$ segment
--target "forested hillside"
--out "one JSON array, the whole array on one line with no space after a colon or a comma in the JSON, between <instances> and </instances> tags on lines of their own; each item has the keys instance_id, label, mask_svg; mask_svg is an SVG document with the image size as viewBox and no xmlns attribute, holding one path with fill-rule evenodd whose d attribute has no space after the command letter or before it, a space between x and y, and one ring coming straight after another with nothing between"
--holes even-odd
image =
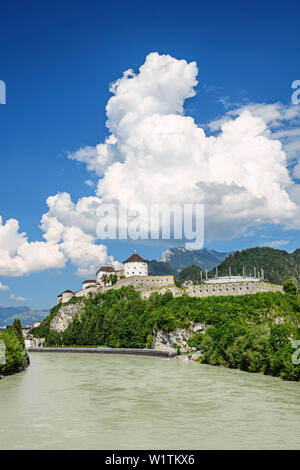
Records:
<instances>
[{"instance_id":1,"label":"forested hillside","mask_svg":"<svg viewBox=\"0 0 300 470\"><path fill-rule=\"evenodd\" d=\"M198 298L192 298L184 295L175 299L169 291L162 295L153 293L148 300L143 300L138 292L131 286L115 290L110 290L103 294L98 294L87 299L73 298L68 302L73 303L85 301L84 310L80 316L75 318L63 333L50 329L50 320L57 312L60 306L56 306L49 317L44 321L40 327L33 330L33 334L46 337L46 345L130 347L142 348L151 347L153 338L153 328L167 332L182 328L188 329L192 322L200 322L205 325L205 333L197 333L189 340L190 346L196 347L202 354L201 362L283 377L292 380L300 380L300 366L292 363L293 346L292 340L300 339L300 298L297 294L265 293L251 295Z\"/></svg>"},{"instance_id":2,"label":"forested hillside","mask_svg":"<svg viewBox=\"0 0 300 470\"><path fill-rule=\"evenodd\" d=\"M293 279L300 287L300 248L292 253L268 247L258 247L241 251L237 251L225 258L218 267L218 275L223 276L228 275L230 266L232 275L237 275L242 274L244 265L247 274L253 273L253 269L255 266L257 271L262 268L264 270L265 278L271 282L277 284L283 284L288 279ZM214 273L214 269L210 274L212 276Z\"/></svg>"}]
</instances>

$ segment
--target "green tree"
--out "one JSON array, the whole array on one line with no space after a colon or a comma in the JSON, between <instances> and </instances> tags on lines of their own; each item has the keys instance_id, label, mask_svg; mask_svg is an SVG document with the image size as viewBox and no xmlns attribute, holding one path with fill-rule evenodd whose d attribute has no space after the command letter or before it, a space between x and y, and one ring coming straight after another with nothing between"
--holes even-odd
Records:
<instances>
[{"instance_id":1,"label":"green tree","mask_svg":"<svg viewBox=\"0 0 300 470\"><path fill-rule=\"evenodd\" d=\"M50 330L46 340L46 346L57 346L61 345L61 337L60 333L54 330Z\"/></svg>"},{"instance_id":2,"label":"green tree","mask_svg":"<svg viewBox=\"0 0 300 470\"><path fill-rule=\"evenodd\" d=\"M115 285L116 284L118 280L118 276L116 274L112 273L111 273L108 278L108 282L112 285Z\"/></svg>"},{"instance_id":3,"label":"green tree","mask_svg":"<svg viewBox=\"0 0 300 470\"><path fill-rule=\"evenodd\" d=\"M23 348L25 348L24 338L22 330L21 323L19 319L15 319L13 323L12 327L15 331L18 338Z\"/></svg>"},{"instance_id":4,"label":"green tree","mask_svg":"<svg viewBox=\"0 0 300 470\"><path fill-rule=\"evenodd\" d=\"M283 287L284 292L290 294L296 294L297 292L297 288L294 282L290 279L289 279L284 282Z\"/></svg>"},{"instance_id":5,"label":"green tree","mask_svg":"<svg viewBox=\"0 0 300 470\"><path fill-rule=\"evenodd\" d=\"M20 341L15 328L9 328L0 334L0 341L3 341L5 345L5 363L0 365L0 373L4 373L16 371L22 367L26 367L28 364L28 360L26 355L22 344Z\"/></svg>"}]
</instances>

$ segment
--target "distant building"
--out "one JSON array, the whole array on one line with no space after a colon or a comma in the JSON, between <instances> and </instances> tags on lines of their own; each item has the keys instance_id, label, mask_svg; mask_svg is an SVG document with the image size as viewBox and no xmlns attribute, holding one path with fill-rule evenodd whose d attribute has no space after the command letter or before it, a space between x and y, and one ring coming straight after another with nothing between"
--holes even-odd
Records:
<instances>
[{"instance_id":1,"label":"distant building","mask_svg":"<svg viewBox=\"0 0 300 470\"><path fill-rule=\"evenodd\" d=\"M82 289L86 289L87 288L96 286L98 284L96 280L85 280L82 284Z\"/></svg>"},{"instance_id":2,"label":"distant building","mask_svg":"<svg viewBox=\"0 0 300 470\"><path fill-rule=\"evenodd\" d=\"M58 295L57 300L58 298L58 303L64 303L71 299L74 295L74 294L75 293L70 290L65 290L64 292Z\"/></svg>"},{"instance_id":3,"label":"distant building","mask_svg":"<svg viewBox=\"0 0 300 470\"><path fill-rule=\"evenodd\" d=\"M109 285L110 283L108 280L109 275L111 274L115 274L115 270L113 267L109 266L103 266L97 271L96 275L96 279L99 284L104 285ZM104 282L105 281L107 282Z\"/></svg>"},{"instance_id":4,"label":"distant building","mask_svg":"<svg viewBox=\"0 0 300 470\"><path fill-rule=\"evenodd\" d=\"M148 265L147 261L143 259L140 255L136 254L136 249L133 254L126 260L123 263L124 269L124 273L125 277L138 276L148 276Z\"/></svg>"},{"instance_id":5,"label":"distant building","mask_svg":"<svg viewBox=\"0 0 300 470\"><path fill-rule=\"evenodd\" d=\"M45 342L45 338L36 338L29 334L24 338L25 348L26 349L28 349L32 347L43 347Z\"/></svg>"}]
</instances>

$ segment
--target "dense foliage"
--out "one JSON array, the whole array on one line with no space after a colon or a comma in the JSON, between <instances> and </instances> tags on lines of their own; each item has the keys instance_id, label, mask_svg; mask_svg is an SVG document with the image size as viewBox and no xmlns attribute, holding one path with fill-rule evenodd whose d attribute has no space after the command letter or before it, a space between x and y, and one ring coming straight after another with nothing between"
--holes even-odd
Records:
<instances>
[{"instance_id":1,"label":"dense foliage","mask_svg":"<svg viewBox=\"0 0 300 470\"><path fill-rule=\"evenodd\" d=\"M294 294L298 293L297 292L297 288L295 284L292 280L288 279L289 280L286 280L283 286L283 289L285 293Z\"/></svg>"},{"instance_id":2,"label":"dense foliage","mask_svg":"<svg viewBox=\"0 0 300 470\"><path fill-rule=\"evenodd\" d=\"M155 260L150 260L152 261L148 261L148 272L149 276L156 275L173 275L178 278L178 272L176 269L166 262L159 261Z\"/></svg>"},{"instance_id":3,"label":"dense foliage","mask_svg":"<svg viewBox=\"0 0 300 470\"><path fill-rule=\"evenodd\" d=\"M22 330L21 323L19 319L15 319L13 323L12 328L14 328L16 334L23 348L25 348L25 344L23 335Z\"/></svg>"},{"instance_id":4,"label":"dense foliage","mask_svg":"<svg viewBox=\"0 0 300 470\"><path fill-rule=\"evenodd\" d=\"M224 276L228 275L230 266L232 275L241 275L243 271L243 266L245 266L246 274L248 275L253 272L253 268L259 269L263 269L267 280L273 283L282 285L286 279L292 279L300 286L300 251L299 249L291 253L289 253L283 250L274 249L269 247L258 247L241 251L237 251L226 257L224 261L218 266L218 272L219 276ZM210 277L214 275L214 270L210 273Z\"/></svg>"},{"instance_id":5,"label":"dense foliage","mask_svg":"<svg viewBox=\"0 0 300 470\"><path fill-rule=\"evenodd\" d=\"M5 356L5 361L0 361L0 374L3 374L16 371L27 366L28 364L28 358L24 351L24 340L20 338L19 333L17 329L19 327L12 327L0 333L0 341L4 343L5 347L5 353L3 357ZM2 360L2 353L1 358Z\"/></svg>"},{"instance_id":6,"label":"dense foliage","mask_svg":"<svg viewBox=\"0 0 300 470\"><path fill-rule=\"evenodd\" d=\"M179 279L182 283L186 281L191 281L195 284L200 284L201 280L201 269L199 266L193 265L189 267L184 269L180 272Z\"/></svg>"},{"instance_id":7,"label":"dense foliage","mask_svg":"<svg viewBox=\"0 0 300 470\"><path fill-rule=\"evenodd\" d=\"M67 329L62 334L52 331L47 335L46 342L47 345L103 345L111 347L134 347L138 348L151 347L152 339L152 331L149 319L150 319L146 301L142 300L139 293L135 291L133 287L124 287L119 290L110 290L103 294L98 294L85 300L85 310L82 316L74 319Z\"/></svg>"},{"instance_id":8,"label":"dense foliage","mask_svg":"<svg viewBox=\"0 0 300 470\"><path fill-rule=\"evenodd\" d=\"M131 285L117 290L110 290L103 294L99 294L84 300L85 304L84 313L77 317L62 334L48 329L50 321L45 321L44 332L47 326L46 345L129 347L143 348L151 347L153 328L168 332L180 328L190 329L191 322L201 322L205 327L205 333L197 333L189 341L189 345L195 347L202 352L201 361L214 365L219 365L278 376L293 380L300 380L300 365L294 365L292 361L293 347L292 340L300 339L300 296L293 294L283 294L275 292L261 293L253 295L192 298L184 294L174 299L170 290L163 294L153 293L148 300L143 300ZM56 306L51 314L52 318L60 306Z\"/></svg>"},{"instance_id":9,"label":"dense foliage","mask_svg":"<svg viewBox=\"0 0 300 470\"><path fill-rule=\"evenodd\" d=\"M207 314L200 314L200 308L197 314L192 316L209 325L204 334L198 333L189 341L190 346L194 346L204 354L200 361L215 365L220 365L252 372L258 372L281 377L291 380L300 380L300 365L293 364L291 355L295 352L292 341L300 338L300 307L299 296L289 294L285 295L278 293L261 293L261 294L232 297L219 297L214 307L211 309L212 305L207 304L208 309Z\"/></svg>"}]
</instances>

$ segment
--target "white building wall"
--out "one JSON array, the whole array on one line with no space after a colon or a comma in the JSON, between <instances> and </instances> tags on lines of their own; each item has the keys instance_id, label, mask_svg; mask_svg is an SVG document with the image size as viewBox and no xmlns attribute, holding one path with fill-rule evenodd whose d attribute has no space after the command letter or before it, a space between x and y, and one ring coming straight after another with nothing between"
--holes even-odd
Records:
<instances>
[{"instance_id":1,"label":"white building wall","mask_svg":"<svg viewBox=\"0 0 300 470\"><path fill-rule=\"evenodd\" d=\"M85 282L87 283L82 283L82 289L84 289L95 286L96 283L94 282L88 282L90 283Z\"/></svg>"},{"instance_id":2,"label":"white building wall","mask_svg":"<svg viewBox=\"0 0 300 470\"><path fill-rule=\"evenodd\" d=\"M129 262L124 264L124 273L125 277L136 276L136 275L141 276L148 276L148 264L145 262Z\"/></svg>"},{"instance_id":3,"label":"white building wall","mask_svg":"<svg viewBox=\"0 0 300 470\"><path fill-rule=\"evenodd\" d=\"M107 278L108 279L110 275L111 274L115 274L114 272L100 271L99 271L96 277L97 282L101 284L101 285L105 285L104 284L102 279L105 274ZM111 284L109 283L109 282L105 284L107 285Z\"/></svg>"},{"instance_id":4,"label":"white building wall","mask_svg":"<svg viewBox=\"0 0 300 470\"><path fill-rule=\"evenodd\" d=\"M63 293L62 296L61 302L64 303L68 302L75 294L74 293L66 292L67 293Z\"/></svg>"}]
</instances>

